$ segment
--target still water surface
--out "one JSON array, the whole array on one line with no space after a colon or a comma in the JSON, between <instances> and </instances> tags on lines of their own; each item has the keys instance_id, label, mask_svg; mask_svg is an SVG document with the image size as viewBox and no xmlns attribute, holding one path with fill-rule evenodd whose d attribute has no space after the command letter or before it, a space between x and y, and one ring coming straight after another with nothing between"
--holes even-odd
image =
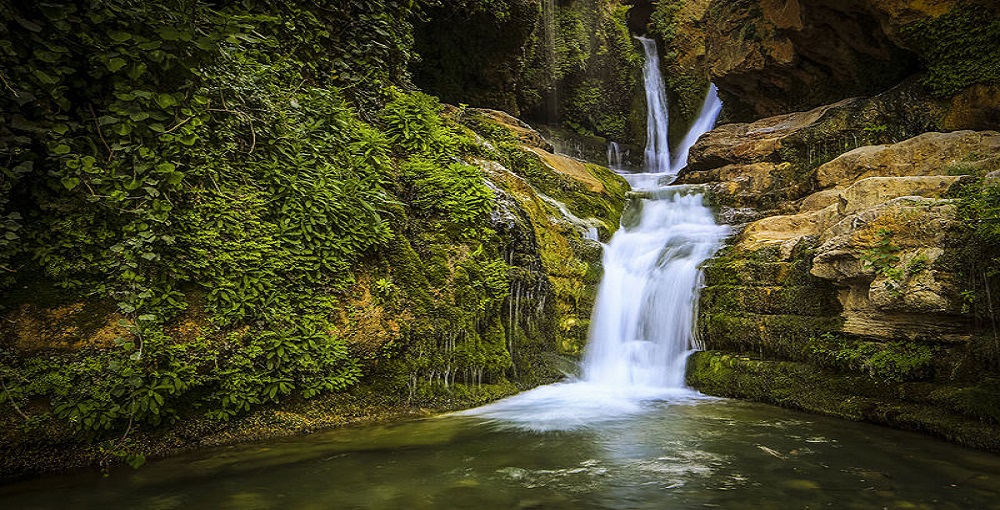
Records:
<instances>
[{"instance_id":1,"label":"still water surface","mask_svg":"<svg viewBox=\"0 0 1000 510\"><path fill-rule=\"evenodd\" d=\"M453 415L392 425L343 430L266 444L237 446L151 462L138 471L121 468L106 478L91 472L42 479L0 488L0 509L72 508L77 509L424 509L465 508L480 509L803 509L807 508L978 509L1000 508L1000 456L969 450L918 435L738 401L698 398L651 404L644 412L569 431L534 432L509 428L485 418Z\"/></svg>"}]
</instances>

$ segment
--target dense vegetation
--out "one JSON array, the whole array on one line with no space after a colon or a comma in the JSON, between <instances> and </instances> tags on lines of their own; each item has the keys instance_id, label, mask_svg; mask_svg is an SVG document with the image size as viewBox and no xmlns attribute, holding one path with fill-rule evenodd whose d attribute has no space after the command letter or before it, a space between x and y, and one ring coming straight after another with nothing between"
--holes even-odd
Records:
<instances>
[{"instance_id":1,"label":"dense vegetation","mask_svg":"<svg viewBox=\"0 0 1000 510\"><path fill-rule=\"evenodd\" d=\"M185 419L227 420L268 403L299 401L350 387L366 376L383 391L426 401L441 392L489 392L486 383L511 392L511 380L533 382L541 375L533 366L555 329L551 291L530 230L498 235L493 226L500 198L472 161L479 156L507 162L513 170L539 172L537 158L507 141L495 152L460 122L463 110L449 112L432 96L409 91L408 63L413 59L411 22L425 3L354 0L326 8L307 1L285 3L103 0L86 3L5 3L0 13L13 22L0 27L0 117L0 311L8 318L0 329L0 397L5 435L62 438L61 430L75 431L77 441L116 438L108 447L118 453L131 431ZM548 175L561 199L576 188ZM504 10L469 1L499 17ZM573 259L564 254L548 258L568 265ZM20 335L25 323L39 334Z\"/></svg>"},{"instance_id":2,"label":"dense vegetation","mask_svg":"<svg viewBox=\"0 0 1000 510\"><path fill-rule=\"evenodd\" d=\"M580 135L595 136L640 145L644 130L644 112L641 102L641 56L625 24L628 7L617 2L565 1L550 9L536 0L510 0L503 2L490 2L488 9L474 2L445 3L428 10L428 18L417 26L415 47L421 56L413 65L415 82L449 102L496 109L548 124L562 123Z\"/></svg>"}]
</instances>

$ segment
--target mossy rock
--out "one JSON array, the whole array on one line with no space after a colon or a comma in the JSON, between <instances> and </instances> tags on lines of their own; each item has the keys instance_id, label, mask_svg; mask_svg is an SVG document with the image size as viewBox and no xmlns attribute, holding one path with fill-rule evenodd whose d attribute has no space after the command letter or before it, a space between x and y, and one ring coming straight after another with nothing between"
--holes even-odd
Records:
<instances>
[{"instance_id":1,"label":"mossy rock","mask_svg":"<svg viewBox=\"0 0 1000 510\"><path fill-rule=\"evenodd\" d=\"M927 383L889 383L864 375L838 373L809 364L783 361L763 361L747 356L714 351L697 352L689 358L687 380L692 387L711 395L741 398L854 420L872 422L934 435L971 447L1000 452L1000 424L997 420L994 397L974 404L975 397L996 394L996 380L988 380L976 386L938 389L927 393Z\"/></svg>"}]
</instances>

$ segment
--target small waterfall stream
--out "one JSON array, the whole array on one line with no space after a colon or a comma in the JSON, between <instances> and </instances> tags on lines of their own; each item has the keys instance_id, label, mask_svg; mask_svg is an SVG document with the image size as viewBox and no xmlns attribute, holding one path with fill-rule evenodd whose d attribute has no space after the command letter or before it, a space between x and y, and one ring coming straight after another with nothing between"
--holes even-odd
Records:
<instances>
[{"instance_id":1,"label":"small waterfall stream","mask_svg":"<svg viewBox=\"0 0 1000 510\"><path fill-rule=\"evenodd\" d=\"M598 294L580 377L566 382L542 387L466 413L490 419L502 425L535 430L563 430L585 427L644 411L647 402L659 400L683 400L702 397L684 386L685 361L695 344L694 325L700 280L699 265L717 250L729 229L717 224L699 194L689 187L667 185L686 160L688 152L699 136L712 128L721 106L713 85L697 120L679 146L678 160L671 164L666 135L667 120L666 97L656 58L656 44L651 39L639 38L646 53L645 80L650 123L644 173L622 173L633 189L622 226L605 247L603 262L604 274ZM610 162L621 161L617 145L611 145L608 152Z\"/></svg>"}]
</instances>

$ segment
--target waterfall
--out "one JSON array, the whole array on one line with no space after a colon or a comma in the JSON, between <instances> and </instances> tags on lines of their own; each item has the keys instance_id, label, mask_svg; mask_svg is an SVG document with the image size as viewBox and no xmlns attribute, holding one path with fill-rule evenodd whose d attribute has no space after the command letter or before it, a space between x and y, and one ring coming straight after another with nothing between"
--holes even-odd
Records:
<instances>
[{"instance_id":1,"label":"waterfall","mask_svg":"<svg viewBox=\"0 0 1000 510\"><path fill-rule=\"evenodd\" d=\"M714 84L710 84L710 87L700 110L697 118L687 133L678 147L677 154L671 166L671 173L676 174L686 166L690 150L697 141L700 136L713 128L718 117L721 112L723 105L719 98L717 88Z\"/></svg>"},{"instance_id":2,"label":"waterfall","mask_svg":"<svg viewBox=\"0 0 1000 510\"><path fill-rule=\"evenodd\" d=\"M637 225L620 228L604 251L604 274L596 302L587 349L582 367L582 380L597 384L624 387L655 388L681 388L684 384L684 361L694 342L693 336L700 275L699 265L716 251L727 231L726 227L717 225L710 210L703 205L701 196L682 186L672 186L648 190L628 206L640 208Z\"/></svg>"},{"instance_id":3,"label":"waterfall","mask_svg":"<svg viewBox=\"0 0 1000 510\"><path fill-rule=\"evenodd\" d=\"M633 188L623 218L627 218L605 247L603 261L604 274L598 292L580 376L567 382L544 386L467 413L494 420L500 425L533 430L566 430L614 420L646 410L650 401L675 401L702 397L684 386L685 360L695 345L694 327L701 276L699 266L719 248L730 229L715 223L713 215L694 188L667 184L687 159L688 150L700 136L712 128L721 106L713 85L698 118L681 144L677 162L671 166L667 144L667 116L665 95L659 74L654 41L639 37L647 54L646 90L649 126L644 172L623 174ZM621 160L616 143L608 148L609 166Z\"/></svg>"},{"instance_id":4,"label":"waterfall","mask_svg":"<svg viewBox=\"0 0 1000 510\"><path fill-rule=\"evenodd\" d=\"M685 165L690 149L701 135L713 127L722 107L716 88L712 84L696 120L680 144L677 160L664 168L660 159L649 160L649 155L659 151L651 145L662 143L652 135L647 140L645 173L623 174L636 192L627 207L638 209L637 220L617 231L604 251L604 273L596 303L582 370L582 380L593 383L618 387L679 388L684 387L684 365L688 353L695 343L694 326L700 278L699 265L716 251L728 231L728 227L717 225L711 212L703 203L701 195L684 186L663 186L661 181L671 178ZM655 65L656 77L646 77L647 97L665 97L664 90L650 91L649 87L663 87ZM647 52L647 64L655 61L656 49L653 40L639 38ZM667 121L663 110L664 119L649 119L665 136ZM649 115L654 113L654 102L650 102Z\"/></svg>"},{"instance_id":5,"label":"waterfall","mask_svg":"<svg viewBox=\"0 0 1000 510\"><path fill-rule=\"evenodd\" d=\"M643 70L645 93L647 105L647 139L644 164L648 172L661 174L670 172L670 155L668 141L668 105L660 68L656 42L651 39L643 37L637 37L643 47L645 58Z\"/></svg>"}]
</instances>

